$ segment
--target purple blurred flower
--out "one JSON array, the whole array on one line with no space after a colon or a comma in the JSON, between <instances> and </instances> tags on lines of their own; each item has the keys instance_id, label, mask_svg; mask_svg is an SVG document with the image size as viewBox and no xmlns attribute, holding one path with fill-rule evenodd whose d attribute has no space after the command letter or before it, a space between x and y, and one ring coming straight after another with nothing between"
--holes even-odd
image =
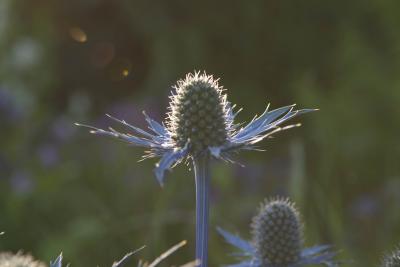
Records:
<instances>
[{"instance_id":1,"label":"purple blurred flower","mask_svg":"<svg viewBox=\"0 0 400 267\"><path fill-rule=\"evenodd\" d=\"M14 123L22 118L24 114L23 110L17 106L16 100L14 95L8 90L2 87L0 87L0 116L5 120L8 122L14 122Z\"/></svg>"},{"instance_id":2,"label":"purple blurred flower","mask_svg":"<svg viewBox=\"0 0 400 267\"><path fill-rule=\"evenodd\" d=\"M51 130L55 138L59 141L66 141L71 138L71 137L75 131L75 129L72 125L72 121L70 121L64 116L60 116L60 117L56 119L51 127Z\"/></svg>"},{"instance_id":3,"label":"purple blurred flower","mask_svg":"<svg viewBox=\"0 0 400 267\"><path fill-rule=\"evenodd\" d=\"M58 163L59 159L59 155L58 150L56 146L51 144L45 144L41 146L40 146L37 151L37 154L41 162L44 167L51 167Z\"/></svg>"},{"instance_id":4,"label":"purple blurred flower","mask_svg":"<svg viewBox=\"0 0 400 267\"><path fill-rule=\"evenodd\" d=\"M21 195L28 194L32 192L34 188L34 183L30 174L27 172L23 170L18 170L11 176L10 183L12 189L17 195Z\"/></svg>"},{"instance_id":5,"label":"purple blurred flower","mask_svg":"<svg viewBox=\"0 0 400 267\"><path fill-rule=\"evenodd\" d=\"M374 196L368 194L364 194L356 198L353 202L351 206L351 211L353 215L354 216L361 219L366 219L374 217L379 211L379 204L377 200Z\"/></svg>"}]
</instances>

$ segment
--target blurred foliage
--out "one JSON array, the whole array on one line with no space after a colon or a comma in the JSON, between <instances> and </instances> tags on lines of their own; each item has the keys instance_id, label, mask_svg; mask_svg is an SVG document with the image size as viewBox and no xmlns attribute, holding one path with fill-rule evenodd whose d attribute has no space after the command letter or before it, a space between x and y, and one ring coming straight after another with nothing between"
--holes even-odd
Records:
<instances>
[{"instance_id":1,"label":"blurred foliage","mask_svg":"<svg viewBox=\"0 0 400 267\"><path fill-rule=\"evenodd\" d=\"M153 258L179 240L188 239L190 245L168 259L169 263L191 261L194 255L194 176L184 166L177 167L168 177L165 188L159 188L152 171L155 160L137 163L142 151L105 138L95 138L73 126L75 120L103 127L111 123L103 114L108 113L143 126L142 109L161 121L165 115L170 85L190 71L205 70L222 78L221 82L228 90L230 101L244 107L238 119L249 121L253 113L260 113L268 100L275 107L296 102L301 107L319 107L321 111L302 118L303 127L279 135L263 144L267 151L243 153L237 158L247 167L229 166L216 161L213 168L211 225L246 232L257 205L263 198L277 194L292 196L299 206L306 224L308 244L331 243L343 251L340 257L354 260L354 266L371 266L379 262L382 252L400 242L400 148L398 144L400 109L400 33L400 2L391 0L357 1L202 1L74 0L66 1L42 0L38 1L0 0L0 231L6 231L0 242L0 250L31 251L35 257L49 261L62 250L71 266L106 266L127 252L142 245L148 245L139 257ZM213 229L210 234L210 267L229 262L229 248Z\"/></svg>"}]
</instances>

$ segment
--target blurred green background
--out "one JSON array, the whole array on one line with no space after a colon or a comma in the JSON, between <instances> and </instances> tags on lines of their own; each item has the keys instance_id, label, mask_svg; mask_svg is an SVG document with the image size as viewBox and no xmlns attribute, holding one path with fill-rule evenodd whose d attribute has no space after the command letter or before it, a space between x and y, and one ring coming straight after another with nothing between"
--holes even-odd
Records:
<instances>
[{"instance_id":1,"label":"blurred green background","mask_svg":"<svg viewBox=\"0 0 400 267\"><path fill-rule=\"evenodd\" d=\"M333 243L341 258L354 260L353 266L375 266L384 252L400 242L400 107L400 2L395 0L355 1L283 1L265 0L243 1L222 1L52 0L25 1L19 0L0 0L0 231L7 232L0 240L0 250L28 251L47 262L61 251L72 266L107 266L127 252L143 245L148 245L136 258L152 259L180 240L187 239L189 244L167 260L167 264L181 264L194 258L194 175L182 164L168 175L165 188L160 188L153 175L154 160L137 163L143 150L107 138L95 137L72 125L76 120L105 128L112 122L103 115L108 113L143 127L142 109L158 120L164 119L171 84L192 70L202 70L221 78L221 84L228 89L229 100L244 108L238 121L249 121L255 113L260 114L269 101L273 108L296 102L300 107L321 108L319 112L298 119L304 126L279 134L261 144L267 152L243 152L237 157L246 167L213 163L211 224L249 237L249 223L262 199L279 194L291 197L298 204L306 224L306 244ZM228 255L232 250L212 228L210 234L210 267L235 261Z\"/></svg>"}]
</instances>

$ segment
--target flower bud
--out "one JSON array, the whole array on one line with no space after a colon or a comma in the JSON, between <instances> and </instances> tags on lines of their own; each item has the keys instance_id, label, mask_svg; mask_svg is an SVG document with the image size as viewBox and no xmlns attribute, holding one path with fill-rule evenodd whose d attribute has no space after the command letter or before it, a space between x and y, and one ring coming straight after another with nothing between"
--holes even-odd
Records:
<instances>
[{"instance_id":1,"label":"flower bud","mask_svg":"<svg viewBox=\"0 0 400 267\"><path fill-rule=\"evenodd\" d=\"M270 266L288 266L291 264L295 263L299 260L303 242L302 235L302 225L299 214L292 203L291 203L286 199L275 199L270 201L266 201L260 208L259 213L253 218L252 227L253 240L257 258L261 261L263 265Z\"/></svg>"},{"instance_id":2,"label":"flower bud","mask_svg":"<svg viewBox=\"0 0 400 267\"><path fill-rule=\"evenodd\" d=\"M189 149L192 154L198 154L208 147L219 146L226 142L228 135L226 120L227 115L226 98L222 93L222 88L218 85L218 81L209 76L196 72L193 74L189 73L184 80L178 81L175 87L177 93L171 96L169 119L167 124L173 140L178 147L182 148L188 145Z\"/></svg>"}]
</instances>

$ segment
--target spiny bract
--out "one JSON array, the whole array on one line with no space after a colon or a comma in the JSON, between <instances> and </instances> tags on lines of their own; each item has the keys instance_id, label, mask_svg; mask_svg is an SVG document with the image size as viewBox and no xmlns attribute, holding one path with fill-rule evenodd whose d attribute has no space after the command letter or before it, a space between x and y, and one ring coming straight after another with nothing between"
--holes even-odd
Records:
<instances>
[{"instance_id":1,"label":"spiny bract","mask_svg":"<svg viewBox=\"0 0 400 267\"><path fill-rule=\"evenodd\" d=\"M178 81L175 87L176 93L171 96L170 109L167 124L172 138L178 147L182 148L188 145L189 149L192 154L198 154L208 147L215 147L223 145L227 140L229 128L227 124L228 118L228 112L226 96L222 94L223 88L218 85L218 80L214 80L212 76L197 73L193 74L186 74L186 79Z\"/></svg>"},{"instance_id":2,"label":"spiny bract","mask_svg":"<svg viewBox=\"0 0 400 267\"><path fill-rule=\"evenodd\" d=\"M400 267L400 249L397 249L397 250L390 254L386 255L383 259L381 266L384 267Z\"/></svg>"},{"instance_id":3,"label":"spiny bract","mask_svg":"<svg viewBox=\"0 0 400 267\"><path fill-rule=\"evenodd\" d=\"M22 253L18 252L17 254L13 254L8 252L1 252L0 255L0 267L47 267L44 263L37 261L30 255L23 255Z\"/></svg>"},{"instance_id":4,"label":"spiny bract","mask_svg":"<svg viewBox=\"0 0 400 267\"><path fill-rule=\"evenodd\" d=\"M252 227L253 241L257 257L261 260L263 264L270 266L287 266L299 261L303 242L302 233L302 225L299 214L292 203L288 201L290 200L277 198L266 202L261 206L258 214L253 218Z\"/></svg>"}]
</instances>

